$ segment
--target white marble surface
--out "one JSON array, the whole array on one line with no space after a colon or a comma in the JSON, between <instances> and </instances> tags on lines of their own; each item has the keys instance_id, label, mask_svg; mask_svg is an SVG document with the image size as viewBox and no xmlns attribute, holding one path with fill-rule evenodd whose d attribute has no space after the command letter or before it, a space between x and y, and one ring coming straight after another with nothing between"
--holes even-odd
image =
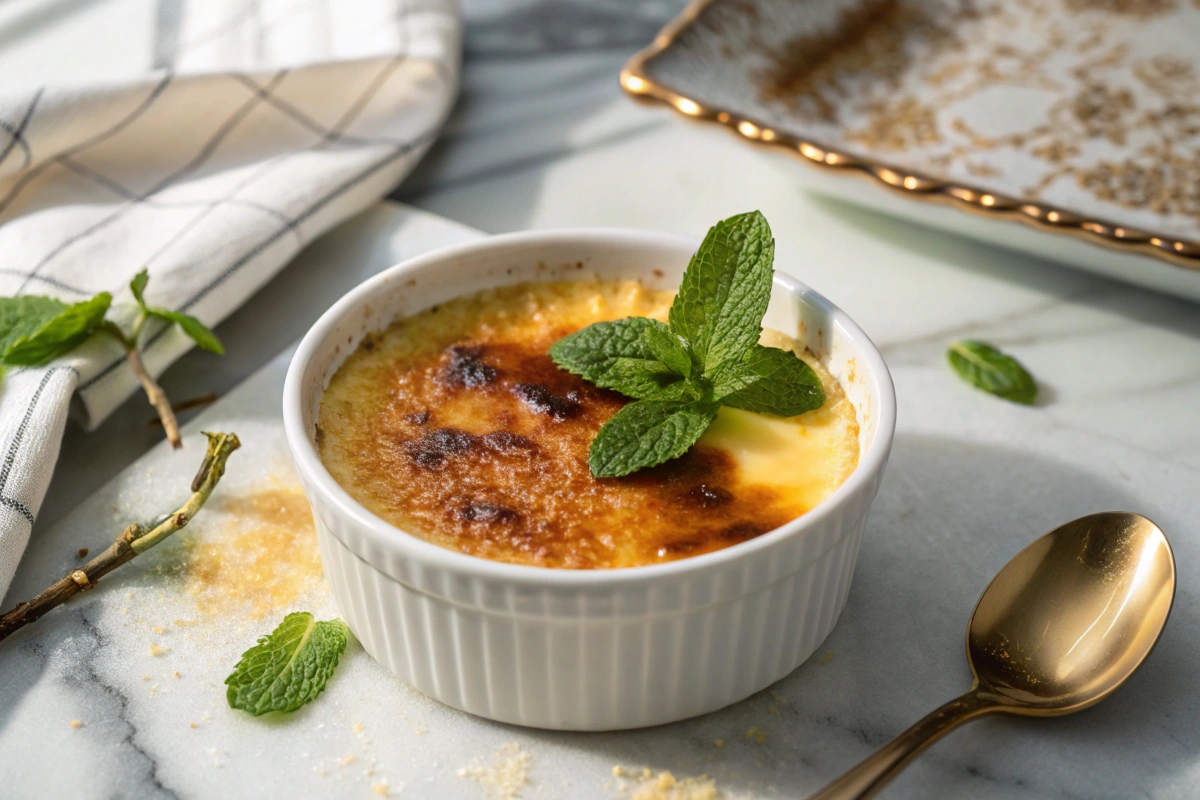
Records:
<instances>
[{"instance_id":1,"label":"white marble surface","mask_svg":"<svg viewBox=\"0 0 1200 800\"><path fill-rule=\"evenodd\" d=\"M699 234L718 218L756 206L771 220L778 242L777 265L814 286L848 311L880 345L893 371L901 407L894 457L866 534L847 610L821 652L834 657L809 662L764 695L702 719L646 731L590 736L525 731L466 718L416 695L353 648L323 698L285 721L250 720L225 708L219 683L255 631L214 627L202 644L181 638L162 660L148 655L155 615L173 620L187 599L156 583L151 559L0 646L0 771L3 796L368 796L383 779L401 797L483 798L482 788L455 772L514 740L531 755L526 798L621 797L612 765L711 774L729 796L798 797L819 786L969 682L961 644L971 606L993 572L1036 535L1078 514L1109 508L1140 510L1163 525L1175 548L1181 579L1174 612L1160 645L1130 685L1097 708L1063 720L982 720L933 747L884 796L1193 798L1199 790L1200 537L1193 522L1200 514L1200 318L1196 306L890 219L805 193L792 176L730 137L621 98L614 77L626 54L651 36L676 3L653 4L633 17L614 4L468 3L468 56L463 103L446 136L397 198L485 231L585 225L625 225ZM193 468L158 449L76 512L66 513L154 443L148 412L136 398L97 432L70 432L60 468L7 605L73 565L75 547L100 545L129 512L161 510L156 487ZM295 339L327 304L412 236L373 238L352 229L343 235L368 244L376 259L335 246L292 266L219 330L231 351L223 360L193 352L168 372L164 383L176 398L230 389ZM964 335L987 339L1020 357L1043 382L1044 398L1035 409L1008 405L960 385L942 363L945 344ZM205 414L210 425L233 424L267 448L280 446L273 417L282 359ZM363 230L387 230L392 214L378 210ZM762 744L743 736L752 724L768 733ZM453 238L460 231L425 226L429 235Z\"/></svg>"}]
</instances>

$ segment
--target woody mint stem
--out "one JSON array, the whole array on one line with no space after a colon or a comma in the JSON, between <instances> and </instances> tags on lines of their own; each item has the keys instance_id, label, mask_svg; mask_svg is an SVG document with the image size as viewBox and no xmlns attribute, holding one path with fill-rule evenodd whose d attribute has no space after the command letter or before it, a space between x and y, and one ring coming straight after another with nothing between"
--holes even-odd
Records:
<instances>
[{"instance_id":1,"label":"woody mint stem","mask_svg":"<svg viewBox=\"0 0 1200 800\"><path fill-rule=\"evenodd\" d=\"M120 341L127 351L127 359L147 398L156 411L161 422L167 438L174 449L182 448L182 441L177 420L171 403L165 392L150 373L146 369L142 360L138 343L142 329L148 318L147 313L141 313L127 338L117 325L109 322L104 329Z\"/></svg>"},{"instance_id":2,"label":"woody mint stem","mask_svg":"<svg viewBox=\"0 0 1200 800\"><path fill-rule=\"evenodd\" d=\"M128 525L109 547L83 567L73 571L30 600L19 604L0 618L0 641L25 625L36 620L80 592L93 588L100 578L159 543L187 525L204 504L224 474L227 458L241 446L238 437L231 433L204 433L208 438L207 452L191 487L192 493L186 502L151 530L135 522Z\"/></svg>"}]
</instances>

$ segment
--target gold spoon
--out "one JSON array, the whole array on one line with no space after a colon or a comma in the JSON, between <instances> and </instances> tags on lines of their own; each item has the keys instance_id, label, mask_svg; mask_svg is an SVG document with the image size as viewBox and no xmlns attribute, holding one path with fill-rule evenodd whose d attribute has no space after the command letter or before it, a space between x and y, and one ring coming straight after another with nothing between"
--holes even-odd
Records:
<instances>
[{"instance_id":1,"label":"gold spoon","mask_svg":"<svg viewBox=\"0 0 1200 800\"><path fill-rule=\"evenodd\" d=\"M1014 557L989 584L974 609L967 633L967 656L975 681L969 692L937 709L810 799L815 800L844 800L873 797L915 757L942 736L967 721L995 712L1045 717L1069 714L1096 704L1121 686L1149 655L1166 622L1175 594L1176 570L1171 548L1161 528L1140 514L1107 511L1075 519L1041 537Z\"/></svg>"}]
</instances>

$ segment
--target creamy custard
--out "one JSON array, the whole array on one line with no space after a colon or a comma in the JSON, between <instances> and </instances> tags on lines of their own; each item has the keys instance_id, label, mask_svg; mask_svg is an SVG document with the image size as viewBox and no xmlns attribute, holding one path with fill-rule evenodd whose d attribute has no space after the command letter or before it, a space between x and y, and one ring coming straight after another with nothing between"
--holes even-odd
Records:
<instances>
[{"instance_id":1,"label":"creamy custard","mask_svg":"<svg viewBox=\"0 0 1200 800\"><path fill-rule=\"evenodd\" d=\"M384 331L368 336L335 374L322 400L316 438L323 462L340 485L370 511L401 528L441 546L500 561L561 568L612 568L658 563L723 548L765 533L809 511L842 483L859 461L856 413L839 384L817 359L784 334L765 330L762 343L796 351L819 375L827 397L823 407L790 419L723 408L699 442L682 458L620 478L593 479L587 465L588 448L598 429L629 400L558 369L547 353L554 341L594 322L639 315L666 320L672 293L649 290L636 281L580 280L510 286L460 298L396 322Z\"/></svg>"}]
</instances>

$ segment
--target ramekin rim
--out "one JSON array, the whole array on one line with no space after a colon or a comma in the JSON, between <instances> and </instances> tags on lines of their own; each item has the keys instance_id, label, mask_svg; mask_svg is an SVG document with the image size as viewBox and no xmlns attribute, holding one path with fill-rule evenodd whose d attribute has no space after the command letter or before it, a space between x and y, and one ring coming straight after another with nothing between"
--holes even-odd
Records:
<instances>
[{"instance_id":1,"label":"ramekin rim","mask_svg":"<svg viewBox=\"0 0 1200 800\"><path fill-rule=\"evenodd\" d=\"M475 578L485 578L537 588L592 588L643 583L719 568L814 528L860 492L866 490L885 468L895 430L896 400L891 376L881 354L863 330L841 309L796 277L776 271L774 281L822 313L828 326L838 326L857 347L854 356L864 368L878 401L875 433L851 475L814 509L767 533L720 550L658 564L591 570L571 570L500 562L440 547L381 519L352 498L327 471L303 422L303 382L309 364L344 316L367 303L376 292L408 272L498 247L594 241L675 247L690 254L698 242L695 238L644 229L588 227L527 231L499 234L421 254L381 271L349 290L318 318L303 337L288 366L283 393L283 413L286 441L306 491L318 491L324 503L352 521L376 545L428 566Z\"/></svg>"}]
</instances>

